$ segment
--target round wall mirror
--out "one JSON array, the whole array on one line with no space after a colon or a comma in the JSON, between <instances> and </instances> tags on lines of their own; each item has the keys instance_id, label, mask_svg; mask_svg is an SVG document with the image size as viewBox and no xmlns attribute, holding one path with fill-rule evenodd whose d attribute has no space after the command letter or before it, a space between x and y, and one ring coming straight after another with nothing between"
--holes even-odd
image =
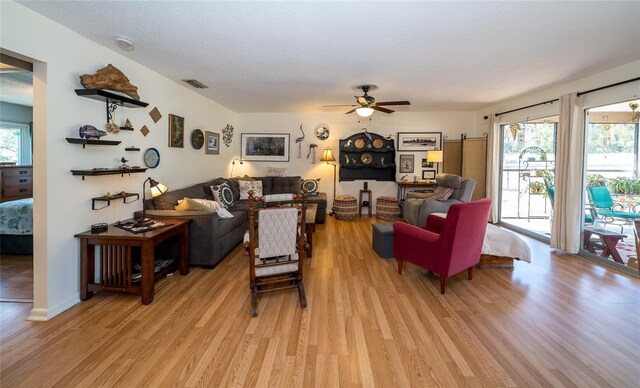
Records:
<instances>
[{"instance_id":1,"label":"round wall mirror","mask_svg":"<svg viewBox=\"0 0 640 388\"><path fill-rule=\"evenodd\" d=\"M330 133L329 126L325 124L320 124L315 128L315 133L316 137L320 140L326 140L329 136Z\"/></svg>"}]
</instances>

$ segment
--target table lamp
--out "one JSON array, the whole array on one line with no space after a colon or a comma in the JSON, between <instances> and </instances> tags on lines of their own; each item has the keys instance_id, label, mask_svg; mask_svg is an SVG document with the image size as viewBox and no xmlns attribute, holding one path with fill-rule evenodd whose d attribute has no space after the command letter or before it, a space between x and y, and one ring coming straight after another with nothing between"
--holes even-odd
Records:
<instances>
[{"instance_id":1,"label":"table lamp","mask_svg":"<svg viewBox=\"0 0 640 388\"><path fill-rule=\"evenodd\" d=\"M160 183L149 177L143 182L143 209L142 218L135 220L136 226L147 226L153 223L152 219L146 217L146 209L144 204L146 200L145 184L150 181L150 191L153 198L157 197L163 194L168 191L167 187L161 183Z\"/></svg>"},{"instance_id":2,"label":"table lamp","mask_svg":"<svg viewBox=\"0 0 640 388\"><path fill-rule=\"evenodd\" d=\"M439 171L437 163L439 163L443 162L443 152L442 150L434 149L436 150L427 151L427 162L431 162L436 163L436 173Z\"/></svg>"},{"instance_id":3,"label":"table lamp","mask_svg":"<svg viewBox=\"0 0 640 388\"><path fill-rule=\"evenodd\" d=\"M336 164L334 163L329 163L331 162L335 162L336 160L332 153L332 151L328 146L323 152L322 156L320 160L321 161L325 161L328 165L332 165L334 169L333 176L334 187L333 188L333 203L335 203L336 191ZM332 205L332 209L331 210L330 215L334 215L334 205Z\"/></svg>"}]
</instances>

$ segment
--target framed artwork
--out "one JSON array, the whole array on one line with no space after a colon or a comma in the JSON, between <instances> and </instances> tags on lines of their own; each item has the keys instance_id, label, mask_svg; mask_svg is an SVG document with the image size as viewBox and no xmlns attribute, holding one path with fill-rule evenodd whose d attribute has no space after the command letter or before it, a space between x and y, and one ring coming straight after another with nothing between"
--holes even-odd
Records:
<instances>
[{"instance_id":1,"label":"framed artwork","mask_svg":"<svg viewBox=\"0 0 640 388\"><path fill-rule=\"evenodd\" d=\"M241 159L249 161L289 162L289 154L290 134L269 134L247 133L241 133Z\"/></svg>"},{"instance_id":2,"label":"framed artwork","mask_svg":"<svg viewBox=\"0 0 640 388\"><path fill-rule=\"evenodd\" d=\"M399 132L398 134L397 151L417 151L440 150L441 146L442 132Z\"/></svg>"},{"instance_id":3,"label":"framed artwork","mask_svg":"<svg viewBox=\"0 0 640 388\"><path fill-rule=\"evenodd\" d=\"M184 118L173 114L169 114L169 147L175 147L184 148Z\"/></svg>"},{"instance_id":4,"label":"framed artwork","mask_svg":"<svg viewBox=\"0 0 640 388\"><path fill-rule=\"evenodd\" d=\"M434 162L427 162L427 159L425 158L423 158L421 163L421 167L424 168L434 168Z\"/></svg>"},{"instance_id":5,"label":"framed artwork","mask_svg":"<svg viewBox=\"0 0 640 388\"><path fill-rule=\"evenodd\" d=\"M436 175L436 171L434 170L423 170L422 173L422 179L425 180L431 180L435 179Z\"/></svg>"},{"instance_id":6,"label":"framed artwork","mask_svg":"<svg viewBox=\"0 0 640 388\"><path fill-rule=\"evenodd\" d=\"M220 151L220 134L212 132L206 131L205 130L206 144L206 154L211 154L218 155Z\"/></svg>"},{"instance_id":7,"label":"framed artwork","mask_svg":"<svg viewBox=\"0 0 640 388\"><path fill-rule=\"evenodd\" d=\"M407 154L405 155L400 155L400 167L399 172L402 173L413 173L414 171L414 155L412 154Z\"/></svg>"}]
</instances>

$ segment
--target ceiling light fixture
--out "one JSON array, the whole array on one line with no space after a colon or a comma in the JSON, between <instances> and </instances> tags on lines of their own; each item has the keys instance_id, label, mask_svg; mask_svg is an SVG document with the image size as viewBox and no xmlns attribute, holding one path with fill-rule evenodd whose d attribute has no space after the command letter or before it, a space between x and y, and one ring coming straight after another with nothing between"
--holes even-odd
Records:
<instances>
[{"instance_id":1,"label":"ceiling light fixture","mask_svg":"<svg viewBox=\"0 0 640 388\"><path fill-rule=\"evenodd\" d=\"M374 110L373 108L367 107L360 107L356 109L357 116L364 117L364 118L369 117L373 114Z\"/></svg>"},{"instance_id":2,"label":"ceiling light fixture","mask_svg":"<svg viewBox=\"0 0 640 388\"><path fill-rule=\"evenodd\" d=\"M134 51L135 47L135 46L132 39L128 37L121 35L119 35L114 38L114 43L122 50L126 52Z\"/></svg>"}]
</instances>

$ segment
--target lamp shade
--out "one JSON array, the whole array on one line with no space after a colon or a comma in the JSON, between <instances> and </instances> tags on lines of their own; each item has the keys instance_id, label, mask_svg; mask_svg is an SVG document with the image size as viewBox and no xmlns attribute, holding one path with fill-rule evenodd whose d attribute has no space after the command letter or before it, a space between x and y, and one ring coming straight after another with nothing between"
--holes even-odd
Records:
<instances>
[{"instance_id":1,"label":"lamp shade","mask_svg":"<svg viewBox=\"0 0 640 388\"><path fill-rule=\"evenodd\" d=\"M332 151L328 146L323 152L322 156L320 160L323 161L327 162L331 162L336 160L333 155L332 152Z\"/></svg>"},{"instance_id":2,"label":"lamp shade","mask_svg":"<svg viewBox=\"0 0 640 388\"><path fill-rule=\"evenodd\" d=\"M157 197L163 194L168 191L168 188L164 185L152 179L150 179L150 191L153 198Z\"/></svg>"},{"instance_id":3,"label":"lamp shade","mask_svg":"<svg viewBox=\"0 0 640 388\"><path fill-rule=\"evenodd\" d=\"M357 115L361 117L368 117L372 115L374 111L374 109L373 108L365 107L360 107L356 109L356 111Z\"/></svg>"},{"instance_id":4,"label":"lamp shade","mask_svg":"<svg viewBox=\"0 0 640 388\"><path fill-rule=\"evenodd\" d=\"M436 150L432 151L427 151L427 162L433 162L438 163L443 162L443 151L439 150Z\"/></svg>"}]
</instances>

